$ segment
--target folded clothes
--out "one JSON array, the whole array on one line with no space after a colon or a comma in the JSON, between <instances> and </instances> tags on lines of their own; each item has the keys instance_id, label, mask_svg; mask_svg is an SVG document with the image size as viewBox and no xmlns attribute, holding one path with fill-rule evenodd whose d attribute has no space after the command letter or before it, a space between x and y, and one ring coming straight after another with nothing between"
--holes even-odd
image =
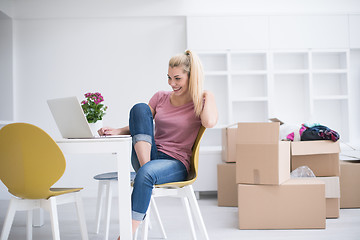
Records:
<instances>
[{"instance_id":1,"label":"folded clothes","mask_svg":"<svg viewBox=\"0 0 360 240\"><path fill-rule=\"evenodd\" d=\"M325 126L321 125L316 125L318 126L311 127L306 129L301 136L301 141L321 140L331 140L335 142L338 140L339 140L340 136L337 132Z\"/></svg>"},{"instance_id":2,"label":"folded clothes","mask_svg":"<svg viewBox=\"0 0 360 240\"><path fill-rule=\"evenodd\" d=\"M331 140L335 142L339 140L340 136L337 132L331 129L326 126L321 125L317 123L312 124L306 123L307 124L302 124L302 125L299 130L300 140L302 141L323 140ZM293 132L287 135L287 139L291 141L296 141L295 136L298 134L295 132Z\"/></svg>"}]
</instances>

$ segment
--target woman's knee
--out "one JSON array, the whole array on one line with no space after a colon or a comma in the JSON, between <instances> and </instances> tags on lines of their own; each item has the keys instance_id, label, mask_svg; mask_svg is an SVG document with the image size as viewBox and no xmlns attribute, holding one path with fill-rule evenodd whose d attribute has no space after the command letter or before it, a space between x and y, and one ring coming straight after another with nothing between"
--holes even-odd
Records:
<instances>
[{"instance_id":1,"label":"woman's knee","mask_svg":"<svg viewBox=\"0 0 360 240\"><path fill-rule=\"evenodd\" d=\"M138 171L136 175L135 182L135 183L137 182L145 184L149 186L150 186L154 185L155 181L155 177L151 167L147 167L150 165L148 164L144 164Z\"/></svg>"},{"instance_id":2,"label":"woman's knee","mask_svg":"<svg viewBox=\"0 0 360 240\"><path fill-rule=\"evenodd\" d=\"M147 104L143 103L138 103L136 104L131 108L130 113L130 117L137 116L135 115L139 115L143 116L141 115L149 113L151 114L151 112L150 108Z\"/></svg>"}]
</instances>

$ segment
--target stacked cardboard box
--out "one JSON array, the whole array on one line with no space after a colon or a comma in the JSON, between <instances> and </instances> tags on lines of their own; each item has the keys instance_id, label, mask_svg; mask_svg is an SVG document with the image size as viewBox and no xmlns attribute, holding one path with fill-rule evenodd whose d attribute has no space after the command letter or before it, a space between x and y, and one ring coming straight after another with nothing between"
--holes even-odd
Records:
<instances>
[{"instance_id":1,"label":"stacked cardboard box","mask_svg":"<svg viewBox=\"0 0 360 240\"><path fill-rule=\"evenodd\" d=\"M222 160L227 163L235 163L236 161L236 146L237 128L237 124L233 124L229 126L222 129Z\"/></svg>"},{"instance_id":2,"label":"stacked cardboard box","mask_svg":"<svg viewBox=\"0 0 360 240\"><path fill-rule=\"evenodd\" d=\"M235 167L236 159L236 146L237 128L237 124L233 124L229 126L222 129L222 160L225 162L222 164L218 164L217 168L218 184L218 206L233 207L237 207L237 195L236 172L236 165Z\"/></svg>"},{"instance_id":3,"label":"stacked cardboard box","mask_svg":"<svg viewBox=\"0 0 360 240\"><path fill-rule=\"evenodd\" d=\"M236 207L238 206L238 202L236 178L236 168L235 163L225 163L221 164L218 164L217 168L218 182L218 206L232 207Z\"/></svg>"},{"instance_id":4,"label":"stacked cardboard box","mask_svg":"<svg viewBox=\"0 0 360 240\"><path fill-rule=\"evenodd\" d=\"M290 179L290 142L279 142L279 123L239 123L237 131L236 162L236 181L238 189L239 229L288 229L311 228L325 228L326 220L325 197L325 183L316 178L306 179Z\"/></svg>"},{"instance_id":5,"label":"stacked cardboard box","mask_svg":"<svg viewBox=\"0 0 360 240\"><path fill-rule=\"evenodd\" d=\"M340 205L341 208L360 208L360 160L355 160L353 161L341 161L340 166L340 188L341 192Z\"/></svg>"},{"instance_id":6,"label":"stacked cardboard box","mask_svg":"<svg viewBox=\"0 0 360 240\"><path fill-rule=\"evenodd\" d=\"M291 142L291 170L295 170L297 167L304 166L308 166L314 173L316 177L325 182L326 188L326 218L339 218L340 200L340 184L339 180L340 170L340 166L339 157L340 147L338 142L328 141L309 141Z\"/></svg>"}]
</instances>

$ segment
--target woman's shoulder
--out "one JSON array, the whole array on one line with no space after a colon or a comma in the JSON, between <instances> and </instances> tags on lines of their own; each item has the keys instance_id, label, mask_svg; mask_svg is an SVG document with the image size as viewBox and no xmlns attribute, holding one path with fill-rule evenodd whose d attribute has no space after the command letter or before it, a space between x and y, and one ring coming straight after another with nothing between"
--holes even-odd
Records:
<instances>
[{"instance_id":1,"label":"woman's shoulder","mask_svg":"<svg viewBox=\"0 0 360 240\"><path fill-rule=\"evenodd\" d=\"M150 100L149 102L152 107L155 107L158 103L162 103L166 102L166 101L169 97L171 93L172 92L166 91L160 91L156 92Z\"/></svg>"},{"instance_id":2,"label":"woman's shoulder","mask_svg":"<svg viewBox=\"0 0 360 240\"><path fill-rule=\"evenodd\" d=\"M157 92L156 91L155 95L162 96L169 96L171 93L171 91L167 91L161 90Z\"/></svg>"},{"instance_id":3,"label":"woman's shoulder","mask_svg":"<svg viewBox=\"0 0 360 240\"><path fill-rule=\"evenodd\" d=\"M154 98L155 97L159 100L163 100L168 98L170 96L171 92L169 91L164 91L162 90L157 92L154 94Z\"/></svg>"}]
</instances>

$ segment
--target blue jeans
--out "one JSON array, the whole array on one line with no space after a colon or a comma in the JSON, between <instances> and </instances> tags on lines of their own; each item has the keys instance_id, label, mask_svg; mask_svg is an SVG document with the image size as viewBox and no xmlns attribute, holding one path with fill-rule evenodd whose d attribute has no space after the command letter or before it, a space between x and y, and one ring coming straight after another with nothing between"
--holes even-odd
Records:
<instances>
[{"instance_id":1,"label":"blue jeans","mask_svg":"<svg viewBox=\"0 0 360 240\"><path fill-rule=\"evenodd\" d=\"M131 199L132 203L132 220L142 221L144 218L150 202L153 186L156 184L161 184L186 180L188 174L186 168L183 163L168 155L162 152L157 150L154 138L153 117L150 109L148 105L143 103L137 104L130 110L129 126L133 143L131 160L133 168L137 173L134 182L132 195ZM141 167L133 146L139 141L145 141L151 144L151 152L150 161L145 164Z\"/></svg>"}]
</instances>

